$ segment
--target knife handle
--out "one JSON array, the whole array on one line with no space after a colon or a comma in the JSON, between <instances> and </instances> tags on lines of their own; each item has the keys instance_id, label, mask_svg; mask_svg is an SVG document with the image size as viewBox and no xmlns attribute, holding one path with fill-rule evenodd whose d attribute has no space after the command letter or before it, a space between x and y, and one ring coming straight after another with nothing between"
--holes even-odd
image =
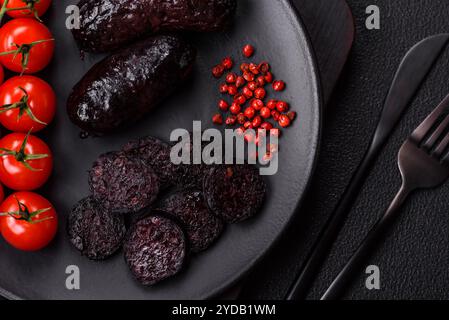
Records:
<instances>
[{"instance_id":1,"label":"knife handle","mask_svg":"<svg viewBox=\"0 0 449 320\"><path fill-rule=\"evenodd\" d=\"M378 143L374 143L364 157L361 163L354 174L349 184L335 209L326 223L324 228L319 235L306 261L286 295L286 300L302 300L306 299L308 291L312 285L327 256L331 249L334 242L343 226L349 212L357 196L382 145L378 139Z\"/></svg>"}]
</instances>

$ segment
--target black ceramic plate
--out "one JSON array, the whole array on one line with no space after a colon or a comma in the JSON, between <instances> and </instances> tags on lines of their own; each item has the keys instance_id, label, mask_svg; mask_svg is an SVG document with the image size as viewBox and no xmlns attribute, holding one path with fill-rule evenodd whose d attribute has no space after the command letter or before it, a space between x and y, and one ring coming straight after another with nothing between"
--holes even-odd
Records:
<instances>
[{"instance_id":1,"label":"black ceramic plate","mask_svg":"<svg viewBox=\"0 0 449 320\"><path fill-rule=\"evenodd\" d=\"M234 283L252 268L270 248L286 227L297 210L313 171L320 131L320 99L317 75L311 48L302 25L288 1L280 0L240 0L235 26L224 34L190 35L192 40L199 50L199 54L193 78L188 84L148 117L133 127L111 136L84 140L79 138L80 131L70 123L65 111L65 102L72 87L100 57L87 55L82 62L71 34L65 27L65 8L75 0L59 0L53 2L53 7L44 20L55 34L57 50L53 64L41 75L55 87L59 100L58 118L42 136L51 146L55 155L55 168L53 177L47 187L39 192L51 199L60 215L60 229L57 237L50 247L38 253L17 252L0 239L0 291L9 298L42 299L200 299L213 297ZM207 252L192 257L183 273L155 287L147 288L136 283L128 270L121 252L107 262L93 262L82 256L70 245L66 235L66 218L73 204L88 194L87 171L98 155L104 152L118 149L128 140L150 134L164 139L168 138L171 131L176 128L192 129L192 120L202 120L205 127L212 127L211 116L216 110L219 83L211 75L211 67L229 54L241 61L241 47L247 43L252 43L257 49L256 59L269 61L277 75L287 82L288 88L282 95L298 113L299 119L283 136L281 142L280 165L279 172L274 176L268 177L269 196L259 216L247 222L229 227L217 243ZM71 265L79 266L81 276L81 290L70 291L65 287L66 268Z\"/></svg>"}]
</instances>

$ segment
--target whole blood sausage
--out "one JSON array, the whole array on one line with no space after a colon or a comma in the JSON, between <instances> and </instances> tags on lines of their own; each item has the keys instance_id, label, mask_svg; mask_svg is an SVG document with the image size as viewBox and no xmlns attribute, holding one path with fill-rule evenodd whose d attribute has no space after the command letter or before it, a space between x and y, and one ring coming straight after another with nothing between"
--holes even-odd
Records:
<instances>
[{"instance_id":1,"label":"whole blood sausage","mask_svg":"<svg viewBox=\"0 0 449 320\"><path fill-rule=\"evenodd\" d=\"M121 50L110 56L93 66L90 70L74 88L68 100L68 114L73 123L85 131L92 133L101 134L113 131L125 125L136 121L149 112L159 103L181 85L191 72L196 54L195 49L177 36L161 35L143 41L129 48Z\"/></svg>"},{"instance_id":2,"label":"whole blood sausage","mask_svg":"<svg viewBox=\"0 0 449 320\"><path fill-rule=\"evenodd\" d=\"M81 0L78 5L80 12L80 28L73 30L73 35L81 50L91 52L105 52L114 50L143 37L158 31L176 31L180 30L206 32L223 30L232 20L237 6L237 0L104 0Z\"/></svg>"}]
</instances>

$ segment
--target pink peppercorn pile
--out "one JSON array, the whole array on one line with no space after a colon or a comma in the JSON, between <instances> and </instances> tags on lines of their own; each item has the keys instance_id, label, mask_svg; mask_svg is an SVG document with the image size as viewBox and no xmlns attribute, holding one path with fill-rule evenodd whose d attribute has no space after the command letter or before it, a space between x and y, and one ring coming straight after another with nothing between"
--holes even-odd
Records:
<instances>
[{"instance_id":1,"label":"pink peppercorn pile","mask_svg":"<svg viewBox=\"0 0 449 320\"><path fill-rule=\"evenodd\" d=\"M239 67L238 73L232 72L235 63L231 57L225 57L221 63L212 68L212 75L217 78L225 77L225 81L219 85L219 93L231 96L229 103L224 97L219 101L218 107L221 112L230 112L224 121L220 113L213 116L213 123L219 125L224 124L228 126L238 125L243 135L247 129L262 129L269 130L276 129L270 133L279 136L282 130L289 127L297 117L296 111L290 111L290 105L286 101L271 99L267 99L270 89L276 92L283 92L286 88L286 83L281 80L275 80L269 63L266 60L260 63L248 62L242 63ZM242 50L244 58L251 58L255 52L255 48L248 44ZM246 139L252 141L257 140L257 136L255 139Z\"/></svg>"}]
</instances>

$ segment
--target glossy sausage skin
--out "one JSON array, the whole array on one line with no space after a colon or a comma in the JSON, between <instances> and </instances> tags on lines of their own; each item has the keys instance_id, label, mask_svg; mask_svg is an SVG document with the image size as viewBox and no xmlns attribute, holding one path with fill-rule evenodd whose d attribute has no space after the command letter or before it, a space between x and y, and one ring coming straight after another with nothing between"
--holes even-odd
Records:
<instances>
[{"instance_id":1,"label":"glossy sausage skin","mask_svg":"<svg viewBox=\"0 0 449 320\"><path fill-rule=\"evenodd\" d=\"M89 52L105 52L114 50L149 34L161 31L176 31L180 30L206 32L223 30L232 20L237 6L237 0L81 0L78 5L80 9L80 29L73 29L73 34L81 50Z\"/></svg>"},{"instance_id":2,"label":"glossy sausage skin","mask_svg":"<svg viewBox=\"0 0 449 320\"><path fill-rule=\"evenodd\" d=\"M179 37L167 35L160 35L140 42L130 47L117 52L93 66L90 70L74 88L68 100L68 114L73 123L85 131L90 133L101 134L110 132L136 121L153 109L159 102L171 94L190 74L196 55L195 49Z\"/></svg>"}]
</instances>

